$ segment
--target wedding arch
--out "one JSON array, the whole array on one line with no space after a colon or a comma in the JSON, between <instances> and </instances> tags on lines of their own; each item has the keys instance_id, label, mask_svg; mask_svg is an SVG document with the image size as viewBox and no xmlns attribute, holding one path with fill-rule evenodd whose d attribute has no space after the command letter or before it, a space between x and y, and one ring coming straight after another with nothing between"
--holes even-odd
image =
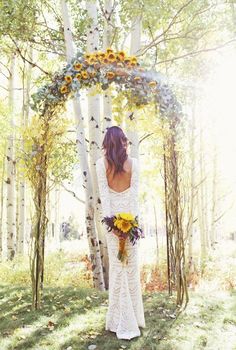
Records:
<instances>
[{"instance_id":1,"label":"wedding arch","mask_svg":"<svg viewBox=\"0 0 236 350\"><path fill-rule=\"evenodd\" d=\"M31 265L31 274L33 294L33 307L39 308L43 286L44 270L44 255L45 235L47 224L46 206L47 202L47 169L50 150L50 141L58 132L59 115L64 108L67 100L79 94L79 90L97 86L104 91L112 84L125 95L132 106L141 107L153 101L158 107L158 114L169 128L165 138L164 146L164 158L166 225L167 249L168 285L170 295L174 289L177 293L177 306L188 302L188 296L185 269L184 236L181 216L179 212L181 195L178 177L178 153L176 145L176 138L181 120L181 107L172 91L164 80L161 74L153 71L148 71L141 67L135 56L128 56L122 51L116 52L108 48L105 52L79 53L59 72L55 73L51 80L32 95L32 108L37 116L40 127L40 135L33 138L31 158L27 165L29 167L28 176L33 189L35 209L35 219L32 234ZM95 232L87 232L90 247L94 247L99 253L99 246ZM90 258L95 270L96 262L96 254L91 254Z\"/></svg>"}]
</instances>

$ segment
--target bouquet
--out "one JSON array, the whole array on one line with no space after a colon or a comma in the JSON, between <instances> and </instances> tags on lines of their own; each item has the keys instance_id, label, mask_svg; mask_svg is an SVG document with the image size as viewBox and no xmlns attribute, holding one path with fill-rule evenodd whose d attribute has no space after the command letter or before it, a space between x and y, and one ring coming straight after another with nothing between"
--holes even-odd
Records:
<instances>
[{"instance_id":1,"label":"bouquet","mask_svg":"<svg viewBox=\"0 0 236 350\"><path fill-rule=\"evenodd\" d=\"M134 217L131 213L119 213L110 217L104 217L102 222L106 224L109 232L113 232L119 239L119 249L117 257L121 262L126 261L127 253L125 249L125 242L128 237L134 246L137 240L144 237L142 229L138 226L138 216Z\"/></svg>"}]
</instances>

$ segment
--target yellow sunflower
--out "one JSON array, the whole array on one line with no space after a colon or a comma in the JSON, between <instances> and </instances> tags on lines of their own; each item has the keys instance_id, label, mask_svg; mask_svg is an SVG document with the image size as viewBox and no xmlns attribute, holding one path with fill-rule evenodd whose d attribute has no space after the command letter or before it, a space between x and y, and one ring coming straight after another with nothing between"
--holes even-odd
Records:
<instances>
[{"instance_id":1,"label":"yellow sunflower","mask_svg":"<svg viewBox=\"0 0 236 350\"><path fill-rule=\"evenodd\" d=\"M108 60L111 62L115 62L116 60L116 55L112 52L108 54Z\"/></svg>"},{"instance_id":2,"label":"yellow sunflower","mask_svg":"<svg viewBox=\"0 0 236 350\"><path fill-rule=\"evenodd\" d=\"M118 54L119 56L124 58L126 55L124 51L119 51Z\"/></svg>"},{"instance_id":3,"label":"yellow sunflower","mask_svg":"<svg viewBox=\"0 0 236 350\"><path fill-rule=\"evenodd\" d=\"M115 77L115 73L113 72L107 72L107 74L106 75L108 79L113 79Z\"/></svg>"},{"instance_id":4,"label":"yellow sunflower","mask_svg":"<svg viewBox=\"0 0 236 350\"><path fill-rule=\"evenodd\" d=\"M61 86L60 91L63 95L64 94L68 92L68 89L66 85L62 85L64 86Z\"/></svg>"},{"instance_id":5,"label":"yellow sunflower","mask_svg":"<svg viewBox=\"0 0 236 350\"><path fill-rule=\"evenodd\" d=\"M76 71L80 71L82 68L82 64L80 63L76 63L74 64L74 68Z\"/></svg>"},{"instance_id":6,"label":"yellow sunflower","mask_svg":"<svg viewBox=\"0 0 236 350\"><path fill-rule=\"evenodd\" d=\"M107 55L103 52L100 52L99 55L100 58L103 58Z\"/></svg>"},{"instance_id":7,"label":"yellow sunflower","mask_svg":"<svg viewBox=\"0 0 236 350\"><path fill-rule=\"evenodd\" d=\"M87 71L82 71L81 73L82 79L88 79L89 76Z\"/></svg>"},{"instance_id":8,"label":"yellow sunflower","mask_svg":"<svg viewBox=\"0 0 236 350\"><path fill-rule=\"evenodd\" d=\"M106 51L108 54L113 52L113 49L109 48L107 48Z\"/></svg>"},{"instance_id":9,"label":"yellow sunflower","mask_svg":"<svg viewBox=\"0 0 236 350\"><path fill-rule=\"evenodd\" d=\"M102 63L105 64L109 63L108 57L106 56L102 59Z\"/></svg>"},{"instance_id":10,"label":"yellow sunflower","mask_svg":"<svg viewBox=\"0 0 236 350\"><path fill-rule=\"evenodd\" d=\"M93 56L91 56L88 60L89 65L93 65L96 61L96 58Z\"/></svg>"},{"instance_id":11,"label":"yellow sunflower","mask_svg":"<svg viewBox=\"0 0 236 350\"><path fill-rule=\"evenodd\" d=\"M99 58L102 53L101 51L98 51L93 55L97 58Z\"/></svg>"},{"instance_id":12,"label":"yellow sunflower","mask_svg":"<svg viewBox=\"0 0 236 350\"><path fill-rule=\"evenodd\" d=\"M67 83L70 84L72 81L72 76L70 75L66 75L64 78Z\"/></svg>"},{"instance_id":13,"label":"yellow sunflower","mask_svg":"<svg viewBox=\"0 0 236 350\"><path fill-rule=\"evenodd\" d=\"M89 59L91 55L90 53L88 53L84 54L84 56L85 60Z\"/></svg>"},{"instance_id":14,"label":"yellow sunflower","mask_svg":"<svg viewBox=\"0 0 236 350\"><path fill-rule=\"evenodd\" d=\"M121 219L116 219L114 223L115 226L120 230L125 233L126 233L132 228L132 224L128 221Z\"/></svg>"},{"instance_id":15,"label":"yellow sunflower","mask_svg":"<svg viewBox=\"0 0 236 350\"><path fill-rule=\"evenodd\" d=\"M131 61L137 63L137 59L136 56L131 56L130 59Z\"/></svg>"},{"instance_id":16,"label":"yellow sunflower","mask_svg":"<svg viewBox=\"0 0 236 350\"><path fill-rule=\"evenodd\" d=\"M77 73L76 76L76 77L79 81L81 78L81 73Z\"/></svg>"},{"instance_id":17,"label":"yellow sunflower","mask_svg":"<svg viewBox=\"0 0 236 350\"><path fill-rule=\"evenodd\" d=\"M118 214L118 216L122 219L129 221L134 221L135 218L134 217L131 213L122 213L124 212Z\"/></svg>"}]
</instances>

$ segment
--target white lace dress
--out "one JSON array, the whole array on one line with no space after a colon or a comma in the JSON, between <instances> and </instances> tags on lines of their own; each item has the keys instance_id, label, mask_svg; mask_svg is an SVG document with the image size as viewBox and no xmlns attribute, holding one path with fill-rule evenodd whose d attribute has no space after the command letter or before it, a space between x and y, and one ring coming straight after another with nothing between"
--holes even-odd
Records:
<instances>
[{"instance_id":1,"label":"white lace dress","mask_svg":"<svg viewBox=\"0 0 236 350\"><path fill-rule=\"evenodd\" d=\"M117 257L119 242L118 238L111 232L106 231L106 236L109 259L109 300L108 311L106 315L106 329L116 333L118 339L130 339L141 335L139 327L145 328L145 322L142 295L140 279L140 275L138 255L138 250L139 242L133 246L128 238L126 241L126 249L128 256L128 264L124 265L119 261ZM96 168L103 214L103 216L111 216L120 212L129 212L136 216L139 214L138 203L138 189L139 175L138 160L132 157L132 165L131 186L126 190L121 192L117 192L111 189L108 185L104 158L100 158L96 163Z\"/></svg>"}]
</instances>

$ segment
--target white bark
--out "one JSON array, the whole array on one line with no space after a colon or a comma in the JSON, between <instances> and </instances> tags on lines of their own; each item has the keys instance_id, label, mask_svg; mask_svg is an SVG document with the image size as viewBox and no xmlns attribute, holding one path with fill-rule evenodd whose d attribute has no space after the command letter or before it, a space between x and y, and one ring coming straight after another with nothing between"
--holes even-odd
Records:
<instances>
[{"instance_id":1,"label":"white bark","mask_svg":"<svg viewBox=\"0 0 236 350\"><path fill-rule=\"evenodd\" d=\"M15 213L16 215L15 196L15 171L14 136L14 84L15 66L16 62L15 54L13 54L11 60L10 70L9 85L9 100L8 98L9 106L9 112L11 116L11 125L12 129L11 133L8 138L7 155L7 216L7 258L12 260L15 255L16 247L15 248L16 240L16 218Z\"/></svg>"},{"instance_id":2,"label":"white bark","mask_svg":"<svg viewBox=\"0 0 236 350\"><path fill-rule=\"evenodd\" d=\"M104 8L105 14L105 19L104 17L105 25L104 23L103 42L103 49L104 51L109 47L111 46L111 32L112 34L111 20L113 5L113 1L111 0L105 0ZM111 126L112 126L112 101L110 89L109 88L104 92L103 101L103 123L102 128L103 128L102 132L105 133L106 129Z\"/></svg>"},{"instance_id":3,"label":"white bark","mask_svg":"<svg viewBox=\"0 0 236 350\"><path fill-rule=\"evenodd\" d=\"M207 240L207 225L205 220L206 218L206 209L205 202L206 198L203 196L205 195L204 188L206 181L205 166L203 156L204 149L203 146L203 134L202 125L200 125L200 136L199 140L200 144L199 153L199 157L200 179L200 184L198 192L198 219L200 232L201 252L201 262L204 263L207 256L208 241Z\"/></svg>"},{"instance_id":4,"label":"white bark","mask_svg":"<svg viewBox=\"0 0 236 350\"><path fill-rule=\"evenodd\" d=\"M216 239L216 220L217 200L217 153L216 144L214 147L213 153L214 151L213 158L213 165L212 184L212 189L211 208L211 218L210 237L211 247L214 248Z\"/></svg>"},{"instance_id":5,"label":"white bark","mask_svg":"<svg viewBox=\"0 0 236 350\"><path fill-rule=\"evenodd\" d=\"M136 55L139 53L141 46L141 35L142 27L141 16L137 16L136 18L135 16L132 22L131 35L130 54L132 55ZM128 130L127 135L130 142L131 142L130 151L131 156L134 157L138 158L139 156L139 139L137 129L137 119L134 112L132 116L132 120L129 121L128 125ZM129 112L127 118L133 113Z\"/></svg>"},{"instance_id":6,"label":"white bark","mask_svg":"<svg viewBox=\"0 0 236 350\"><path fill-rule=\"evenodd\" d=\"M195 136L196 138L195 131L195 124L196 102L196 96L194 95L193 105L192 110L192 121L191 125L190 144L190 149L191 165L190 178L191 176L190 193L190 210L189 215L188 232L189 236L188 237L188 249L189 269L193 263L193 241L194 227L193 223L194 219L195 197L196 194L195 185Z\"/></svg>"},{"instance_id":7,"label":"white bark","mask_svg":"<svg viewBox=\"0 0 236 350\"><path fill-rule=\"evenodd\" d=\"M157 216L157 212L155 202L153 202L154 220L155 218L155 227L156 243L156 264L159 265L159 247L158 232L158 227Z\"/></svg>"},{"instance_id":8,"label":"white bark","mask_svg":"<svg viewBox=\"0 0 236 350\"><path fill-rule=\"evenodd\" d=\"M23 254L26 250L25 246L27 241L26 224L26 183L25 178L21 178L19 185L19 206L18 211L19 209L18 228L18 236L17 243L18 245L17 250L18 254ZM21 127L23 128L28 125L29 118L29 114L30 92L31 82L32 66L28 63L25 74L26 74L25 80L23 83L23 107L21 123ZM32 49L30 49L29 54L30 58L32 58ZM22 139L22 149L24 149L24 142Z\"/></svg>"},{"instance_id":9,"label":"white bark","mask_svg":"<svg viewBox=\"0 0 236 350\"><path fill-rule=\"evenodd\" d=\"M55 203L54 214L54 228L55 236L54 238L56 242L58 248L60 248L60 224L59 220L60 216L60 187L58 186L56 186L54 196Z\"/></svg>"},{"instance_id":10,"label":"white bark","mask_svg":"<svg viewBox=\"0 0 236 350\"><path fill-rule=\"evenodd\" d=\"M0 261L3 257L3 221L4 213L5 195L5 190L4 192L5 186L4 180L5 176L5 156L2 162L2 174L1 183L0 202ZM4 154L5 154L6 149L6 145L5 147Z\"/></svg>"},{"instance_id":11,"label":"white bark","mask_svg":"<svg viewBox=\"0 0 236 350\"><path fill-rule=\"evenodd\" d=\"M102 260L106 287L108 288L108 255L104 229L101 224L101 205L98 185L96 171L96 163L97 159L101 156L101 134L100 111L100 96L99 94L91 96L93 93L93 88L88 89L88 113L89 135L89 140L90 148L89 152L90 156L90 167L93 184L93 193L95 213L96 228L97 228ZM97 17L97 1L87 1L86 5L87 13L89 20L90 25L89 25L87 33L87 52L94 52L98 50L99 44L98 20Z\"/></svg>"},{"instance_id":12,"label":"white bark","mask_svg":"<svg viewBox=\"0 0 236 350\"><path fill-rule=\"evenodd\" d=\"M73 99L75 121L76 123L76 139L80 161L80 165L83 177L85 192L86 203L85 207L86 224L87 235L89 246L90 252L90 256L93 268L93 274L95 287L96 287L100 290L104 290L105 288L102 268L102 264L100 252L100 248L98 242L94 222L93 190L90 172L88 164L86 143L85 138L84 123L84 119L82 114L80 102L79 98ZM65 1L61 0L62 18L63 18L64 32L66 51L67 60L70 61L74 54L73 47L73 41L67 5Z\"/></svg>"}]
</instances>

